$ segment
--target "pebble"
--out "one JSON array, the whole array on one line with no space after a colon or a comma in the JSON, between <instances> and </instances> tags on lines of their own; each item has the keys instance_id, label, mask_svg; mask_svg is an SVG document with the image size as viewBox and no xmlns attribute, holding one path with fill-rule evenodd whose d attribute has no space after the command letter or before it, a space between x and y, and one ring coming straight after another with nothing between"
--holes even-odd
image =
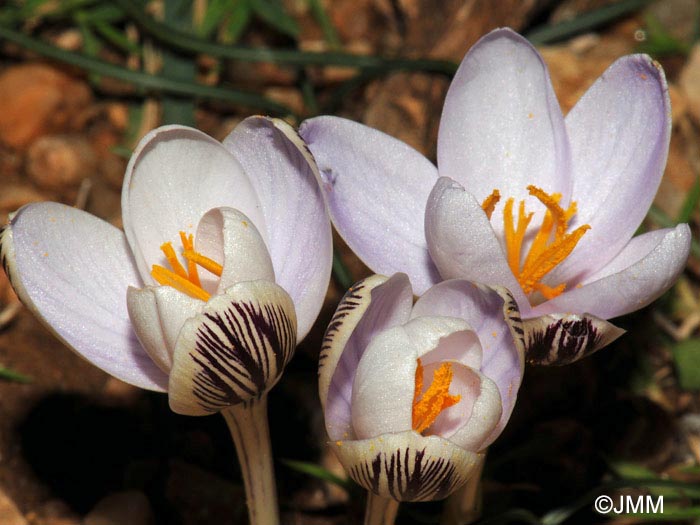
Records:
<instances>
[{"instance_id":1,"label":"pebble","mask_svg":"<svg viewBox=\"0 0 700 525\"><path fill-rule=\"evenodd\" d=\"M144 494L138 491L126 491L111 494L101 500L85 518L82 525L150 525L154 523L154 518L152 510L147 498Z\"/></svg>"},{"instance_id":2,"label":"pebble","mask_svg":"<svg viewBox=\"0 0 700 525\"><path fill-rule=\"evenodd\" d=\"M10 67L0 74L0 91L3 95L0 99L0 142L17 149L24 149L39 137L47 134L61 132L71 129L76 121L91 102L91 91L85 83L72 77L49 65L37 63L32 63Z\"/></svg>"}]
</instances>

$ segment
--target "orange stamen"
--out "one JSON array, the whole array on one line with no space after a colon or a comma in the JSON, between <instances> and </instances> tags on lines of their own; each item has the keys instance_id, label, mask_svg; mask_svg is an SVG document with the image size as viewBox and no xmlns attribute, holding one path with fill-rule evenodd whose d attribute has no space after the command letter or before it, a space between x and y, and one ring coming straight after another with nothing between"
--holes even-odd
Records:
<instances>
[{"instance_id":1,"label":"orange stamen","mask_svg":"<svg viewBox=\"0 0 700 525\"><path fill-rule=\"evenodd\" d=\"M494 189L492 193L484 200L481 206L486 214L489 221L491 217L496 205L500 200L501 196L499 190Z\"/></svg>"},{"instance_id":2,"label":"orange stamen","mask_svg":"<svg viewBox=\"0 0 700 525\"><path fill-rule=\"evenodd\" d=\"M175 252L172 246L172 242L167 242L162 244L160 248L175 273L180 277L187 278L187 274L184 268L179 261Z\"/></svg>"},{"instance_id":3,"label":"orange stamen","mask_svg":"<svg viewBox=\"0 0 700 525\"><path fill-rule=\"evenodd\" d=\"M504 208L504 220L506 248L508 264L516 276L520 266L520 258L523 241L529 224L534 213L525 214L524 202L521 201L519 206L517 228L514 227L512 209L514 202L514 198L509 198Z\"/></svg>"},{"instance_id":4,"label":"orange stamen","mask_svg":"<svg viewBox=\"0 0 700 525\"><path fill-rule=\"evenodd\" d=\"M183 255L190 263L198 265L204 268L210 272L218 276L221 276L223 270L223 266L217 263L211 259L195 251L186 249L183 253Z\"/></svg>"},{"instance_id":5,"label":"orange stamen","mask_svg":"<svg viewBox=\"0 0 700 525\"><path fill-rule=\"evenodd\" d=\"M194 298L207 302L211 295L202 288L201 282L198 274L197 265L201 266L217 276L221 276L223 267L214 261L194 251L194 238L192 234L188 235L180 230L180 237L184 252L184 256L187 261L187 271L181 264L170 242L164 243L161 248L172 270L159 265L153 265L151 275L158 283L164 286L170 286Z\"/></svg>"},{"instance_id":6,"label":"orange stamen","mask_svg":"<svg viewBox=\"0 0 700 525\"><path fill-rule=\"evenodd\" d=\"M535 291L539 292L548 300L561 294L567 286L563 283L555 286L550 286L541 282L544 277L565 259L568 257L586 231L590 230L590 225L582 225L572 232L566 233L570 219L575 215L577 209L575 201L565 210L560 206L561 194L548 194L541 189L531 185L527 187L530 194L536 198L547 208L541 225L532 242L522 265L521 259L523 244L527 228L532 218L533 213L525 214L525 201L520 202L517 225L515 226L513 216L514 198L509 198L504 207L504 232L506 252L508 263L526 295Z\"/></svg>"},{"instance_id":7,"label":"orange stamen","mask_svg":"<svg viewBox=\"0 0 700 525\"><path fill-rule=\"evenodd\" d=\"M158 265L153 265L151 274L153 277L159 284L172 287L179 291L192 297L206 302L211 297L209 293L204 290L200 287L191 282L186 278L181 276L170 270Z\"/></svg>"},{"instance_id":8,"label":"orange stamen","mask_svg":"<svg viewBox=\"0 0 700 525\"><path fill-rule=\"evenodd\" d=\"M421 434L433 424L441 412L459 402L462 396L453 396L449 394L449 389L453 375L451 363L443 363L433 374L433 379L427 390L423 393L423 375L424 371L420 358L417 365L415 376L415 386L412 413L412 428Z\"/></svg>"},{"instance_id":9,"label":"orange stamen","mask_svg":"<svg viewBox=\"0 0 700 525\"><path fill-rule=\"evenodd\" d=\"M197 286L201 288L201 283L198 274L197 270L197 266L195 262L188 259L187 265L188 275L188 280ZM182 230L179 233L182 245L185 252L190 251L194 251L194 245L193 236L191 233L188 237Z\"/></svg>"}]
</instances>

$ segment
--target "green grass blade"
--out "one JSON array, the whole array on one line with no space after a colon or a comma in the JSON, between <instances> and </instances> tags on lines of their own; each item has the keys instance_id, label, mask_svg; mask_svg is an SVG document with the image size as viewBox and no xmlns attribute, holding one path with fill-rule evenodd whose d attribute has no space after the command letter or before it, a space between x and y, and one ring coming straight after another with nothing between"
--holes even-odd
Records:
<instances>
[{"instance_id":1,"label":"green grass blade","mask_svg":"<svg viewBox=\"0 0 700 525\"><path fill-rule=\"evenodd\" d=\"M351 490L352 484L348 479L344 479L337 476L331 472L313 463L294 460L282 459L281 462L291 469L311 476L318 479L334 484L347 491Z\"/></svg>"},{"instance_id":2,"label":"green grass blade","mask_svg":"<svg viewBox=\"0 0 700 525\"><path fill-rule=\"evenodd\" d=\"M359 55L338 52L324 53L294 50L285 50L266 48L250 48L239 46L217 44L175 29L158 22L142 11L140 7L130 0L114 0L114 4L120 6L127 14L142 30L161 42L181 51L193 54L201 53L217 57L250 62L270 62L295 66L320 66L331 65L361 68L374 68L386 71L399 70L422 71L450 75L454 75L458 65L451 61L423 59L389 58L370 55Z\"/></svg>"},{"instance_id":3,"label":"green grass blade","mask_svg":"<svg viewBox=\"0 0 700 525\"><path fill-rule=\"evenodd\" d=\"M324 35L324 37L332 50L337 50L341 48L341 42L337 32L323 6L321 0L307 0L311 11L313 15L320 27Z\"/></svg>"},{"instance_id":4,"label":"green grass blade","mask_svg":"<svg viewBox=\"0 0 700 525\"><path fill-rule=\"evenodd\" d=\"M27 384L32 382L33 380L31 377L15 371L11 369L0 366L0 380L10 381L20 383Z\"/></svg>"},{"instance_id":5,"label":"green grass blade","mask_svg":"<svg viewBox=\"0 0 700 525\"><path fill-rule=\"evenodd\" d=\"M77 53L65 51L5 27L0 26L0 38L6 39L49 58L84 69L89 72L103 75L130 83L146 91L161 93L169 93L206 99L223 101L268 112L275 115L286 116L294 115L293 111L285 106L257 94L233 89L208 86L180 81L161 76L151 75L128 69Z\"/></svg>"},{"instance_id":6,"label":"green grass blade","mask_svg":"<svg viewBox=\"0 0 700 525\"><path fill-rule=\"evenodd\" d=\"M596 29L617 19L635 12L650 3L651 0L622 0L582 14L573 19L555 24L538 27L525 34L526 38L535 45L540 45L564 40L579 34Z\"/></svg>"}]
</instances>

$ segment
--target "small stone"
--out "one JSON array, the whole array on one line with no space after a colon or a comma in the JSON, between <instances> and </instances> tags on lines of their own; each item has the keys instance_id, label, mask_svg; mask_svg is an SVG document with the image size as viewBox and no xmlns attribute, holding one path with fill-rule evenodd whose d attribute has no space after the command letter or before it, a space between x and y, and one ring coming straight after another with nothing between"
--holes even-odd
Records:
<instances>
[{"instance_id":1,"label":"small stone","mask_svg":"<svg viewBox=\"0 0 700 525\"><path fill-rule=\"evenodd\" d=\"M83 179L94 174L97 166L97 158L90 144L85 138L78 136L55 135L41 137L33 143L28 152L27 165L27 172L31 180L39 187L43 189L58 191L77 186Z\"/></svg>"},{"instance_id":2,"label":"small stone","mask_svg":"<svg viewBox=\"0 0 700 525\"><path fill-rule=\"evenodd\" d=\"M0 489L0 523L6 525L28 525L27 521L22 514L13 501L5 492Z\"/></svg>"},{"instance_id":3,"label":"small stone","mask_svg":"<svg viewBox=\"0 0 700 525\"><path fill-rule=\"evenodd\" d=\"M148 525L154 523L154 517L149 503L146 497L143 493L136 491L126 491L109 495L100 501L90 513L84 519L84 525Z\"/></svg>"},{"instance_id":4,"label":"small stone","mask_svg":"<svg viewBox=\"0 0 700 525\"><path fill-rule=\"evenodd\" d=\"M91 92L86 84L50 66L43 64L24 64L7 68L0 76L0 141L16 149L24 149L39 137L51 133L63 132L70 129L74 120L91 103Z\"/></svg>"}]
</instances>

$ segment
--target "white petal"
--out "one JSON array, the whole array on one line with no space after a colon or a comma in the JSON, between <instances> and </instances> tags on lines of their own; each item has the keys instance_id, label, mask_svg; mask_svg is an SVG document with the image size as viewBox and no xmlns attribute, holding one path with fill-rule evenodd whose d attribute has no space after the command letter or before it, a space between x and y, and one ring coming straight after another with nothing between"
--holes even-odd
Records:
<instances>
[{"instance_id":1,"label":"white petal","mask_svg":"<svg viewBox=\"0 0 700 525\"><path fill-rule=\"evenodd\" d=\"M605 319L616 317L642 308L657 298L673 284L685 267L690 248L691 234L687 224L682 224L667 232L663 238L647 255L614 274L608 275L579 287L566 291L557 297L533 308L532 316L554 313L587 313ZM639 250L632 246L629 252L624 250L618 257L625 259L640 256ZM624 265L613 260L614 267L624 267Z\"/></svg>"},{"instance_id":2,"label":"white petal","mask_svg":"<svg viewBox=\"0 0 700 525\"><path fill-rule=\"evenodd\" d=\"M508 291L499 287L492 288L461 280L450 280L437 284L425 293L415 304L412 316L429 315L451 316L465 319L478 335L483 349L484 359L480 369L482 373L498 385L503 408L501 419L488 441L495 439L508 422L516 401L524 370L524 359L525 345L523 325L516 303Z\"/></svg>"},{"instance_id":3,"label":"white petal","mask_svg":"<svg viewBox=\"0 0 700 525\"><path fill-rule=\"evenodd\" d=\"M184 415L205 415L239 403L248 401L265 393L275 385L293 354L296 344L296 321L293 302L287 293L276 284L265 281L245 281L228 288L225 293L210 299L201 313L185 322L177 341L169 384L169 399L171 410Z\"/></svg>"},{"instance_id":4,"label":"white petal","mask_svg":"<svg viewBox=\"0 0 700 525\"><path fill-rule=\"evenodd\" d=\"M20 299L53 333L72 349L99 368L124 381L146 389L164 391L167 385L167 377L146 354L136 338L127 312L126 293L129 285L140 286L140 279L122 232L102 220L79 210L56 203L42 203L25 206L13 216L10 226L2 233L1 248L3 265Z\"/></svg>"},{"instance_id":5,"label":"white petal","mask_svg":"<svg viewBox=\"0 0 700 525\"><path fill-rule=\"evenodd\" d=\"M199 223L195 240L196 251L217 262L222 263L223 271L220 279L205 271L200 272L203 286L211 293L221 294L229 287L238 282L245 281L252 281L260 279L275 282L275 276L270 256L262 236L250 218L240 211L230 208L215 208L207 212Z\"/></svg>"},{"instance_id":6,"label":"white petal","mask_svg":"<svg viewBox=\"0 0 700 525\"><path fill-rule=\"evenodd\" d=\"M432 431L445 437L464 449L478 452L484 448L488 439L500 421L503 408L498 386L486 376L466 367L453 366L453 380L450 390L450 394L463 396L460 401L440 414L433 425ZM454 411L465 410L464 404L469 404L469 419L465 422L462 416L461 424L457 430L452 432L448 430L450 422L460 421Z\"/></svg>"},{"instance_id":7,"label":"white petal","mask_svg":"<svg viewBox=\"0 0 700 525\"><path fill-rule=\"evenodd\" d=\"M645 217L659 186L666 162L671 131L671 111L667 85L661 66L646 55L631 55L620 59L610 66L570 112L565 120L571 141L574 179L573 198L577 203L577 212L571 227L587 223L592 227L583 237L570 256L552 274L553 280L580 282L587 279L610 260L626 245Z\"/></svg>"},{"instance_id":8,"label":"white petal","mask_svg":"<svg viewBox=\"0 0 700 525\"><path fill-rule=\"evenodd\" d=\"M266 236L278 284L288 292L294 301L299 325L298 338L303 340L319 314L329 283L332 261L332 242L330 221L320 186L320 180L314 160L297 134L290 126L281 120L261 117L250 117L237 126L224 143L248 173L260 201L267 229Z\"/></svg>"},{"instance_id":9,"label":"white petal","mask_svg":"<svg viewBox=\"0 0 700 525\"><path fill-rule=\"evenodd\" d=\"M508 264L501 245L486 215L478 202L457 183L448 178L441 177L430 194L425 217L425 233L431 255L443 279L463 279L494 286L503 286L511 291L522 309L529 308L529 303Z\"/></svg>"},{"instance_id":10,"label":"white petal","mask_svg":"<svg viewBox=\"0 0 700 525\"><path fill-rule=\"evenodd\" d=\"M569 145L560 108L552 88L546 65L537 51L521 36L508 29L498 29L485 36L474 45L464 58L448 91L441 119L438 142L438 168L441 176L447 176L459 182L481 203L494 189L499 189L504 196L536 203L528 194L526 187L531 183L548 192L560 192L567 203L571 190Z\"/></svg>"},{"instance_id":11,"label":"white petal","mask_svg":"<svg viewBox=\"0 0 700 525\"><path fill-rule=\"evenodd\" d=\"M400 501L430 501L444 498L466 482L477 470L477 466L482 456L473 452L462 449L448 440L435 436L426 437L412 431L388 434L364 440L337 441L333 443L335 452L346 471L358 484L375 494Z\"/></svg>"},{"instance_id":12,"label":"white petal","mask_svg":"<svg viewBox=\"0 0 700 525\"><path fill-rule=\"evenodd\" d=\"M204 308L205 302L192 298L170 287L160 286L141 289L130 287L127 294L128 311L136 333L141 343L152 358L164 372L169 373L172 367L173 355L177 339L181 329L187 319L193 317Z\"/></svg>"},{"instance_id":13,"label":"white petal","mask_svg":"<svg viewBox=\"0 0 700 525\"><path fill-rule=\"evenodd\" d=\"M525 320L524 324L526 344L526 356L528 363L536 365L552 365L556 366L569 364L589 355L603 348L625 333L626 331L604 320L588 314L579 315L575 314L562 315L557 313Z\"/></svg>"},{"instance_id":14,"label":"white petal","mask_svg":"<svg viewBox=\"0 0 700 525\"><path fill-rule=\"evenodd\" d=\"M415 291L420 294L431 285L439 281L439 277L427 251L423 227L423 219L427 197L437 177L437 170L425 157L404 143L379 131L345 119L324 116L305 121L300 128L300 132L317 161L323 180L323 187L335 227L353 251L376 273L390 275L399 272L408 273Z\"/></svg>"},{"instance_id":15,"label":"white petal","mask_svg":"<svg viewBox=\"0 0 700 525\"><path fill-rule=\"evenodd\" d=\"M374 437L385 433L400 432L412 429L412 410L415 387L415 378L418 358L436 349L443 343L449 345L462 344L466 346L474 343L473 333L466 322L456 318L423 317L410 320L406 325L394 327L379 334L371 341L359 363L353 384L352 397L352 422L355 435L361 439Z\"/></svg>"},{"instance_id":16,"label":"white petal","mask_svg":"<svg viewBox=\"0 0 700 525\"><path fill-rule=\"evenodd\" d=\"M358 364L369 343L379 332L408 321L414 297L406 274L396 274L389 279L375 275L357 283L347 292L338 307L327 329L319 359L319 394L324 411L327 432L332 439L343 439L354 436L351 421L351 403L352 387Z\"/></svg>"},{"instance_id":17,"label":"white petal","mask_svg":"<svg viewBox=\"0 0 700 525\"><path fill-rule=\"evenodd\" d=\"M179 231L193 233L200 219L208 210L218 207L232 207L244 213L264 232L265 224L255 191L239 163L221 144L200 131L180 126L164 126L153 131L144 137L135 150L127 167L122 193L122 211L125 234L132 249L139 270L146 284L155 284L150 275L152 264L165 265L165 259L160 249L161 244L171 241L174 246L179 243Z\"/></svg>"}]
</instances>

